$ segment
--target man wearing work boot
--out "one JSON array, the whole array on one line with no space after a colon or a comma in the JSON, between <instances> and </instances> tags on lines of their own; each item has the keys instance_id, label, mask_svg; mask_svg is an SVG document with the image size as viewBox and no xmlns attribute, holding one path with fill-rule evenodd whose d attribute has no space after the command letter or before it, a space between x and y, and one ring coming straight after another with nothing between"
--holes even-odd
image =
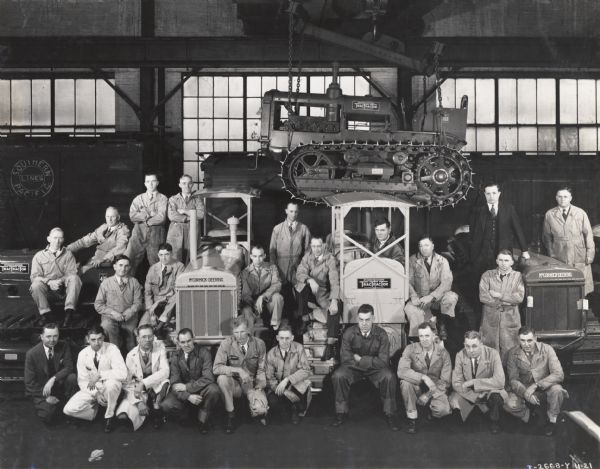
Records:
<instances>
[{"instance_id":1,"label":"man wearing work boot","mask_svg":"<svg viewBox=\"0 0 600 469\"><path fill-rule=\"evenodd\" d=\"M252 329L247 318L239 316L232 320L233 335L224 339L219 346L214 362L213 371L217 378L217 383L221 391L227 414L227 421L224 429L227 434L233 433L235 429L235 415L234 398L239 398L245 395L248 401L251 414L255 421L263 426L267 425L268 402L264 391L266 384L265 366L266 362L266 350L265 343L260 339L252 335Z\"/></svg>"},{"instance_id":2,"label":"man wearing work boot","mask_svg":"<svg viewBox=\"0 0 600 469\"><path fill-rule=\"evenodd\" d=\"M298 300L298 306L296 314L296 322L298 326L298 333L302 332L304 326L312 317L316 319L317 311L327 316L325 320L327 326L327 345L320 360L325 361L333 357L333 349L337 338L340 322L339 303L340 289L336 258L326 250L322 238L313 237L310 243L310 252L305 254L296 271L296 288Z\"/></svg>"},{"instance_id":3,"label":"man wearing work boot","mask_svg":"<svg viewBox=\"0 0 600 469\"><path fill-rule=\"evenodd\" d=\"M568 395L567 391L560 385L564 379L563 369L552 346L538 341L534 331L528 326L523 326L518 330L519 344L508 352L507 367L508 381L510 393L504 408L510 413L520 418L525 422L529 421L531 415L535 414L538 426L544 426L544 435L553 436L557 417L561 410L563 401Z\"/></svg>"},{"instance_id":4,"label":"man wearing work boot","mask_svg":"<svg viewBox=\"0 0 600 469\"><path fill-rule=\"evenodd\" d=\"M145 306L146 310L139 323L141 325L149 324L154 327L157 333L161 333L169 322L176 307L175 285L176 279L184 270L185 266L173 257L173 247L168 243L164 243L159 246L158 251L159 262L151 266L146 277L144 293L145 297Z\"/></svg>"},{"instance_id":5,"label":"man wearing work boot","mask_svg":"<svg viewBox=\"0 0 600 469\"><path fill-rule=\"evenodd\" d=\"M440 339L444 340L448 337L444 321L453 320L455 316L455 309L458 299L458 295L451 291L453 276L448 262L445 258L434 251L434 244L429 236L422 236L418 243L419 253L411 256L409 274L410 301L406 304L405 312L409 322L409 336L414 337L418 334L417 326L422 322L432 320L436 321ZM441 315L439 321L432 314L432 309L440 310Z\"/></svg>"},{"instance_id":6,"label":"man wearing work boot","mask_svg":"<svg viewBox=\"0 0 600 469\"><path fill-rule=\"evenodd\" d=\"M82 282L77 273L77 266L75 258L71 252L63 247L64 239L64 232L60 227L54 227L47 236L48 246L43 250L36 253L32 260L30 280L31 280L30 292L39 312L40 316L35 325L42 326L53 319L48 297L60 298L64 293L65 307L64 305L65 315L63 326L68 324L75 311L81 289Z\"/></svg>"},{"instance_id":7,"label":"man wearing work boot","mask_svg":"<svg viewBox=\"0 0 600 469\"><path fill-rule=\"evenodd\" d=\"M287 406L291 411L291 423L297 425L300 421L300 417L304 415L309 404L311 383L310 379L311 369L303 346L293 340L292 328L286 323L282 323L277 332L276 340L278 344L267 353L266 362L266 374L268 389L267 396L270 412L283 411Z\"/></svg>"},{"instance_id":8,"label":"man wearing work boot","mask_svg":"<svg viewBox=\"0 0 600 469\"><path fill-rule=\"evenodd\" d=\"M265 252L262 246L257 245L252 247L250 257L252 263L241 272L241 314L247 318L253 324L268 312L269 316L270 325L275 332L279 327L281 320L283 308L283 297L280 293L281 289L281 283L277 266L265 262Z\"/></svg>"},{"instance_id":9,"label":"man wearing work boot","mask_svg":"<svg viewBox=\"0 0 600 469\"><path fill-rule=\"evenodd\" d=\"M396 400L397 379L389 366L389 339L387 333L381 328L373 323L374 313L373 307L368 304L362 304L358 310L358 324L349 327L343 335L341 349L341 365L333 373L332 380L335 397L335 405L336 417L330 426L337 427L345 422L349 408L350 387L353 383L363 378L367 378L378 390L388 426L393 431L398 431Z\"/></svg>"},{"instance_id":10,"label":"man wearing work boot","mask_svg":"<svg viewBox=\"0 0 600 469\"><path fill-rule=\"evenodd\" d=\"M406 411L408 420L407 432L413 434L417 432L417 404L428 408L432 417L441 418L451 413L447 392L451 384L452 365L450 356L447 350L440 345L435 343L435 334L429 322L423 322L418 327L419 342L410 344L405 349L399 362L397 375L400 380L400 388Z\"/></svg>"}]
</instances>

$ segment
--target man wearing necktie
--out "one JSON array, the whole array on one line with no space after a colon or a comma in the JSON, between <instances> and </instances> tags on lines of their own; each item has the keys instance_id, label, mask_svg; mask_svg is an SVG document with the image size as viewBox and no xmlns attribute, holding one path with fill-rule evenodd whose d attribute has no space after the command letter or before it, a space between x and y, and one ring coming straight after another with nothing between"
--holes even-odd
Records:
<instances>
[{"instance_id":1,"label":"man wearing necktie","mask_svg":"<svg viewBox=\"0 0 600 469\"><path fill-rule=\"evenodd\" d=\"M333 372L332 381L335 398L335 409L336 415L330 426L337 427L345 422L349 409L350 390L353 383L363 378L367 378L378 390L388 426L392 431L398 431L396 396L397 380L389 365L390 344L386 331L373 323L374 313L373 307L368 304L363 304L357 309L358 323L346 329L342 338L341 355L341 365Z\"/></svg>"},{"instance_id":2,"label":"man wearing necktie","mask_svg":"<svg viewBox=\"0 0 600 469\"><path fill-rule=\"evenodd\" d=\"M67 416L92 421L96 416L99 406L106 406L104 431L109 434L114 428L114 418L117 402L124 382L127 378L127 368L118 347L104 341L104 330L96 325L89 329L87 335L89 345L79 353L77 361L77 377L80 390L68 401L63 410Z\"/></svg>"},{"instance_id":3,"label":"man wearing necktie","mask_svg":"<svg viewBox=\"0 0 600 469\"><path fill-rule=\"evenodd\" d=\"M282 323L278 330L276 338L278 345L274 346L266 355L266 376L268 389L267 396L270 413L281 413L286 409L290 410L292 424L300 424L300 417L304 415L310 401L310 392L311 384L310 377L312 373L303 345L298 343L293 340L292 328L286 323Z\"/></svg>"},{"instance_id":4,"label":"man wearing necktie","mask_svg":"<svg viewBox=\"0 0 600 469\"><path fill-rule=\"evenodd\" d=\"M507 352L518 343L518 331L521 326L519 307L524 298L524 286L521 273L512 269L513 261L512 253L507 250L501 250L497 256L497 269L487 271L482 275L479 287L480 300L483 306L483 313L480 330L483 343L499 351L503 363L506 363Z\"/></svg>"},{"instance_id":5,"label":"man wearing necktie","mask_svg":"<svg viewBox=\"0 0 600 469\"><path fill-rule=\"evenodd\" d=\"M485 185L484 192L486 203L473 208L469 221L471 240L470 257L472 266L473 284L477 286L483 273L487 270L495 268L496 255L501 250L519 248L522 252L523 259L529 259L528 246L518 215L513 205L505 201L498 183L490 182ZM478 329L481 318L480 311L476 311L477 317L472 319L477 324L471 324L474 329Z\"/></svg>"},{"instance_id":6,"label":"man wearing necktie","mask_svg":"<svg viewBox=\"0 0 600 469\"><path fill-rule=\"evenodd\" d=\"M39 312L40 316L36 325L42 325L47 322L53 322L54 320L49 301L51 299L60 301L64 298L65 323L68 323L75 311L81 289L81 280L78 275L76 260L72 253L63 247L64 239L64 232L60 227L52 228L47 237L48 245L45 249L36 253L32 260L30 277L31 283L30 292Z\"/></svg>"},{"instance_id":7,"label":"man wearing necktie","mask_svg":"<svg viewBox=\"0 0 600 469\"><path fill-rule=\"evenodd\" d=\"M290 289L288 293L291 298L291 288L294 284L296 280L296 269L302 257L309 249L311 237L311 233L307 226L302 223L298 220L299 210L299 205L295 202L289 202L285 210L286 218L283 222L275 226L272 232L269 249L270 262L278 266L280 279L282 283L282 287ZM286 301L288 297L284 294Z\"/></svg>"},{"instance_id":8,"label":"man wearing necktie","mask_svg":"<svg viewBox=\"0 0 600 469\"><path fill-rule=\"evenodd\" d=\"M146 276L144 292L145 300L145 312L139 323L140 325L149 324L155 327L157 333L163 330L170 321L176 307L176 298L175 286L176 278L183 272L185 268L184 264L180 262L173 257L173 247L168 243L164 243L160 245L158 250L159 262L151 266Z\"/></svg>"},{"instance_id":9,"label":"man wearing necktie","mask_svg":"<svg viewBox=\"0 0 600 469\"><path fill-rule=\"evenodd\" d=\"M543 242L549 256L569 265L577 268L584 273L586 295L592 292L594 288L591 265L594 260L595 252L595 246L593 234L589 218L584 210L571 204L572 198L572 191L570 187L561 187L556 194L557 207L548 210L545 215L543 229Z\"/></svg>"},{"instance_id":10,"label":"man wearing necktie","mask_svg":"<svg viewBox=\"0 0 600 469\"><path fill-rule=\"evenodd\" d=\"M519 345L511 349L508 354L507 365L508 382L510 391L509 398L505 404L505 409L525 422L529 421L531 415L535 415L535 420L539 428L545 426L543 431L546 436L553 436L557 417L561 410L563 401L568 395L567 391L560 385L564 379L563 369L552 346L538 341L534 331L528 326L522 326L519 331Z\"/></svg>"},{"instance_id":11,"label":"man wearing necktie","mask_svg":"<svg viewBox=\"0 0 600 469\"><path fill-rule=\"evenodd\" d=\"M127 247L130 234L130 230L125 223L120 222L120 216L117 208L110 206L105 210L105 223L100 226L90 233L75 241L67 246L68 250L74 253L86 248L97 246L94 255L81 268L82 275L93 269L100 267L110 267L115 256L125 253ZM100 281L100 276L96 274L94 280L99 287Z\"/></svg>"},{"instance_id":12,"label":"man wearing necktie","mask_svg":"<svg viewBox=\"0 0 600 469\"><path fill-rule=\"evenodd\" d=\"M435 334L429 322L423 322L418 327L419 342L410 344L404 350L398 365L397 375L400 380L400 388L406 411L408 420L407 432L413 434L417 432L417 420L418 414L417 405L428 407L433 417L441 418L451 413L447 393L451 383L452 364L450 356L447 350L439 344L435 343Z\"/></svg>"},{"instance_id":13,"label":"man wearing necktie","mask_svg":"<svg viewBox=\"0 0 600 469\"><path fill-rule=\"evenodd\" d=\"M252 326L245 316L238 316L232 320L233 335L224 339L221 343L214 360L213 371L217 378L217 383L221 391L227 414L225 433L230 434L235 430L235 414L234 399L246 395L252 417L261 425L267 426L267 419L268 403L264 390L267 384L265 371L266 361L266 345L260 338L252 336Z\"/></svg>"},{"instance_id":14,"label":"man wearing necktie","mask_svg":"<svg viewBox=\"0 0 600 469\"><path fill-rule=\"evenodd\" d=\"M299 335L304 325L312 320L327 324L327 346L321 359L324 361L332 358L333 345L337 340L338 331L340 322L339 303L340 291L339 276L336 259L330 252L326 251L322 238L313 237L310 244L310 251L304 255L296 273L296 284L295 288L297 292L298 306L295 317L295 326Z\"/></svg>"},{"instance_id":15,"label":"man wearing necktie","mask_svg":"<svg viewBox=\"0 0 600 469\"><path fill-rule=\"evenodd\" d=\"M145 177L144 185L147 191L135 197L130 207L129 216L134 225L126 254L131 260L131 267L132 275L136 274L139 265L143 260L145 254L150 266L159 261L158 256L158 246L165 241L165 227L167 220L167 212L168 198L157 190L159 183L157 175L149 172Z\"/></svg>"},{"instance_id":16,"label":"man wearing necktie","mask_svg":"<svg viewBox=\"0 0 600 469\"><path fill-rule=\"evenodd\" d=\"M220 390L216 384L212 369L213 363L209 347L194 342L194 332L188 328L182 328L177 335L178 348L170 357L170 377L171 389L167 397L161 404L162 410L168 415L172 415L181 420L191 414L197 421L200 434L207 434L210 429L210 417L216 405L220 399Z\"/></svg>"},{"instance_id":17,"label":"man wearing necktie","mask_svg":"<svg viewBox=\"0 0 600 469\"><path fill-rule=\"evenodd\" d=\"M454 369L452 373L452 385L453 391L449 399L450 406L460 415L461 421L465 422L476 405L484 413L489 413L491 433L495 434L500 431L499 421L503 403L507 401L508 395L504 389L505 383L505 376L500 357L498 351L482 344L480 334L476 331L466 331L464 338L464 348L456 355Z\"/></svg>"},{"instance_id":18,"label":"man wearing necktie","mask_svg":"<svg viewBox=\"0 0 600 469\"><path fill-rule=\"evenodd\" d=\"M55 422L56 414L77 389L77 377L73 371L73 365L70 347L63 341L59 341L59 329L57 324L49 323L44 326L40 337L41 341L27 352L25 359L24 381L25 385L25 393L32 398L36 414L45 424L50 425Z\"/></svg>"},{"instance_id":19,"label":"man wearing necktie","mask_svg":"<svg viewBox=\"0 0 600 469\"><path fill-rule=\"evenodd\" d=\"M434 244L429 236L422 236L418 242L419 253L410 256L409 282L410 300L405 307L405 312L409 322L409 336L414 337L418 334L417 326L421 323L432 319L432 309L440 311L441 315L438 328L441 337L445 339L446 327L443 320L450 322L455 316L455 309L458 299L458 295L451 291L453 276L448 262L445 258L434 251Z\"/></svg>"},{"instance_id":20,"label":"man wearing necktie","mask_svg":"<svg viewBox=\"0 0 600 469\"><path fill-rule=\"evenodd\" d=\"M129 276L130 262L126 255L117 255L113 261L114 275L106 279L101 283L94 305L96 310L102 317L101 325L107 333L110 342L120 347L121 343L121 332L125 333L126 339L125 345L128 352L135 346L134 335L134 330L138 323L138 313L142 308L142 288L137 279Z\"/></svg>"},{"instance_id":21,"label":"man wearing necktie","mask_svg":"<svg viewBox=\"0 0 600 469\"><path fill-rule=\"evenodd\" d=\"M126 363L128 372L127 381L124 386L125 395L116 411L117 417L121 419L129 419L132 423L134 431L140 428L148 416L152 417L153 428L158 429L163 420L160 408L160 404L165 397L169 386L169 366L165 348L162 341L155 340L153 328L149 325L142 325L137 328L136 335L138 346L134 348L127 354Z\"/></svg>"},{"instance_id":22,"label":"man wearing necktie","mask_svg":"<svg viewBox=\"0 0 600 469\"><path fill-rule=\"evenodd\" d=\"M189 219L188 210L195 210L198 226L200 226L200 220L204 218L205 208L201 197L193 191L193 180L190 175L184 174L179 178L179 185L181 192L173 196L168 199L168 216L170 223L166 240L173 248L173 253L176 260L185 264L189 263ZM200 229L196 235L200 238Z\"/></svg>"},{"instance_id":23,"label":"man wearing necktie","mask_svg":"<svg viewBox=\"0 0 600 469\"><path fill-rule=\"evenodd\" d=\"M241 272L241 314L248 318L252 324L262 316L266 319L264 324L270 324L273 330L277 330L281 321L284 300L281 294L281 283L277 266L276 265L265 262L265 252L262 246L257 245L252 247L250 257L252 263Z\"/></svg>"}]
</instances>

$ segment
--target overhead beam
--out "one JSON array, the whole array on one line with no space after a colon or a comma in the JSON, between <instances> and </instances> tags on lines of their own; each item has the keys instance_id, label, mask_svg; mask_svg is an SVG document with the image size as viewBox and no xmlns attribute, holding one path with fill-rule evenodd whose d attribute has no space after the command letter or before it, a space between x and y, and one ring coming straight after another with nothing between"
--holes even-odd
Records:
<instances>
[{"instance_id":1,"label":"overhead beam","mask_svg":"<svg viewBox=\"0 0 600 469\"><path fill-rule=\"evenodd\" d=\"M38 38L0 38L0 68L91 68L170 67L287 67L288 57L287 41L282 38L195 38L65 37L57 38L42 37ZM440 59L440 66L457 68L476 67L495 68L510 67L555 68L600 68L600 38L442 38L420 38L407 42L405 55L422 59L429 51L434 40L445 44L444 52ZM321 67L337 60L344 67L377 67L390 66L385 60L343 47L323 43L305 38L303 63L305 67Z\"/></svg>"}]
</instances>

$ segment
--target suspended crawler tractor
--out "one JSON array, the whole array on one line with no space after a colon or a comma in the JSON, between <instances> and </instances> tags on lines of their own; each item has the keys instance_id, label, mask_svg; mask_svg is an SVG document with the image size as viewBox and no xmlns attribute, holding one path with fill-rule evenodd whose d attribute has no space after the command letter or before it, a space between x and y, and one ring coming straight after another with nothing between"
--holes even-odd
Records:
<instances>
[{"instance_id":1,"label":"suspended crawler tractor","mask_svg":"<svg viewBox=\"0 0 600 469\"><path fill-rule=\"evenodd\" d=\"M463 97L460 109L439 108L417 120L420 130L399 129L401 120L387 98L344 96L337 80L338 70L334 65L333 79L325 94L288 93L271 90L264 94L261 114L260 153L281 162L281 177L285 189L295 197L309 202L320 203L322 197L336 193L353 192L375 192L400 196L421 207L442 207L455 204L464 197L471 186L472 172L469 163L460 150L466 143L467 98Z\"/></svg>"}]
</instances>

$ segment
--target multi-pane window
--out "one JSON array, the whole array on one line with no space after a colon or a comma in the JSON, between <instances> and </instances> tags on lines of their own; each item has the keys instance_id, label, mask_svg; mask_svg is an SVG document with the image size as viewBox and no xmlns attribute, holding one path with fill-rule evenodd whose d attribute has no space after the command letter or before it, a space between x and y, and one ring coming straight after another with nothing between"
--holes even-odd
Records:
<instances>
[{"instance_id":1,"label":"multi-pane window","mask_svg":"<svg viewBox=\"0 0 600 469\"><path fill-rule=\"evenodd\" d=\"M459 107L462 95L468 95L469 101L466 151L488 153L544 153L567 152L584 154L597 152L599 148L600 115L599 80L587 79L537 78L449 78L442 85L442 104L446 107ZM422 78L412 83L418 85Z\"/></svg>"},{"instance_id":2,"label":"multi-pane window","mask_svg":"<svg viewBox=\"0 0 600 469\"><path fill-rule=\"evenodd\" d=\"M215 152L251 152L259 149L260 119L262 96L270 90L288 91L288 75L237 75L202 75L189 78L185 83L183 89L183 128L184 172L190 174L197 181L201 179L197 153L208 154ZM343 75L338 78L343 94L362 96L369 94L370 90L368 82L360 76ZM331 80L331 76L321 75L301 76L298 91L304 93L324 94ZM314 116L321 115L318 108L310 107L310 113ZM299 108L299 115L307 115L307 108L303 107ZM297 90L297 77L293 77L293 92ZM282 118L287 118L287 111L282 109Z\"/></svg>"},{"instance_id":3,"label":"multi-pane window","mask_svg":"<svg viewBox=\"0 0 600 469\"><path fill-rule=\"evenodd\" d=\"M16 78L12 79L0 79L0 136L11 134L22 134L36 136L46 136L60 134L89 136L105 132L115 132L115 92L104 80L91 78L43 78L37 79Z\"/></svg>"}]
</instances>

